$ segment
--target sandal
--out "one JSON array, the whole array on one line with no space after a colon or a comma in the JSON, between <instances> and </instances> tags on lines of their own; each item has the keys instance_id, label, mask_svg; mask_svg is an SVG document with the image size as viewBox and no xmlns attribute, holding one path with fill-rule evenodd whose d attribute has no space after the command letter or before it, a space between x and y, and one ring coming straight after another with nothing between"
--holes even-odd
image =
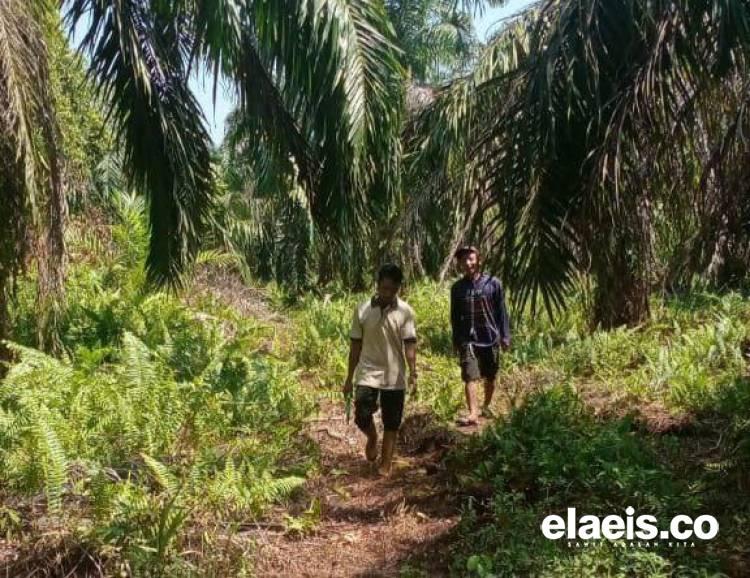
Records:
<instances>
[{"instance_id":1,"label":"sandal","mask_svg":"<svg viewBox=\"0 0 750 578\"><path fill-rule=\"evenodd\" d=\"M481 411L480 415L482 418L489 419L493 419L496 417L493 411L489 408L483 408Z\"/></svg>"},{"instance_id":2,"label":"sandal","mask_svg":"<svg viewBox=\"0 0 750 578\"><path fill-rule=\"evenodd\" d=\"M457 425L463 427L467 427L479 425L478 420L467 417L461 417L456 420Z\"/></svg>"}]
</instances>

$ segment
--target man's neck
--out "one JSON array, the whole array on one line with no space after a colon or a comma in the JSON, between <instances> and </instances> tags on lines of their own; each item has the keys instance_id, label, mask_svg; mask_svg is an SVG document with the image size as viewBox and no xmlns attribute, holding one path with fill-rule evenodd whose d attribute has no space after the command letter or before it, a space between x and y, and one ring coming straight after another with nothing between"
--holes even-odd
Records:
<instances>
[{"instance_id":1,"label":"man's neck","mask_svg":"<svg viewBox=\"0 0 750 578\"><path fill-rule=\"evenodd\" d=\"M464 275L464 278L470 281L477 281L481 276L481 272L480 270L476 270L472 275L472 273Z\"/></svg>"},{"instance_id":2,"label":"man's neck","mask_svg":"<svg viewBox=\"0 0 750 578\"><path fill-rule=\"evenodd\" d=\"M386 308L391 306L395 304L397 299L395 296L392 300L388 301L383 300L382 298L376 295L374 298L374 303L382 308Z\"/></svg>"}]
</instances>

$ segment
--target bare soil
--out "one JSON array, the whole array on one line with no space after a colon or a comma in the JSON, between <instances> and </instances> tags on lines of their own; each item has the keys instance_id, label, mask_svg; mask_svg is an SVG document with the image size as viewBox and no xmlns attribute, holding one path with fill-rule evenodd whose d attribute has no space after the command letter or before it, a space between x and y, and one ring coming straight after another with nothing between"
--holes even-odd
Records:
<instances>
[{"instance_id":1,"label":"bare soil","mask_svg":"<svg viewBox=\"0 0 750 578\"><path fill-rule=\"evenodd\" d=\"M329 403L321 407L320 416L310 423L307 434L319 446L321 453L321 473L310 480L297 503L276 509L266 523L246 529L243 537L253 543L257 574L262 576L347 577L399 577L402 568L410 563L433 576L448 576L452 536L460 519L460 511L467 494L459 495L444 462L445 454L468 436L480 432L491 421L482 419L478 427L460 428L441 426L428 412L422 411L407 416L401 429L394 470L389 479L380 478L364 456L364 438L353 423L346 424L342 407ZM693 416L672 413L658 403L646 403L592 385L578 387L582 400L601 420L633 415L636 424L653 435L682 430L691 424ZM521 405L529 394L555 382L556 375L521 371L501 376L493 406L494 415L502 415ZM320 509L320 520L309 533L302 535L286 531L283 521L288 512L301 512L317 499Z\"/></svg>"},{"instance_id":2,"label":"bare soil","mask_svg":"<svg viewBox=\"0 0 750 578\"><path fill-rule=\"evenodd\" d=\"M255 544L256 571L259 576L380 577L399 576L400 568L410 561L415 561L432 576L447 576L447 545L460 517L461 497L452 490L443 461L446 451L461 439L480 428L464 428L460 431L438 426L428 413L417 413L407 416L401 429L393 471L389 478L380 477L364 456L364 438L353 423L346 424L342 408L330 404L323 407L320 418L310 423L308 435L319 444L321 452L321 474L309 481L297 510L316 499L320 505L320 520L312 532L300 537L283 530L272 522L246 531L244 536ZM276 521L291 509L287 507L274 513Z\"/></svg>"}]
</instances>

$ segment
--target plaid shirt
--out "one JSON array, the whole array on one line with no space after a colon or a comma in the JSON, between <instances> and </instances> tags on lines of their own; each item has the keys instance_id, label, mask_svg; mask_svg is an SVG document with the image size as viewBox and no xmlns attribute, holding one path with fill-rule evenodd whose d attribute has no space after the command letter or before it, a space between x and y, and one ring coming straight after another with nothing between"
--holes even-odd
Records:
<instances>
[{"instance_id":1,"label":"plaid shirt","mask_svg":"<svg viewBox=\"0 0 750 578\"><path fill-rule=\"evenodd\" d=\"M495 277L482 273L477 280L471 280L464 277L455 282L451 288L451 321L454 346L459 347L466 344L471 344L481 347L487 347L496 345L501 342L510 345L510 338L509 319L505 304L504 294L500 281Z\"/></svg>"}]
</instances>

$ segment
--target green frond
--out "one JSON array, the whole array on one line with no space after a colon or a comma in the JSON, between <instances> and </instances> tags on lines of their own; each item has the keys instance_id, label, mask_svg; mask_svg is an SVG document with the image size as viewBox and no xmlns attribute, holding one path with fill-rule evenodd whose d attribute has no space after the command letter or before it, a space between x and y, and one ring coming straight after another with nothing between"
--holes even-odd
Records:
<instances>
[{"instance_id":1,"label":"green frond","mask_svg":"<svg viewBox=\"0 0 750 578\"><path fill-rule=\"evenodd\" d=\"M173 473L162 463L145 453L140 453L141 457L155 480L170 496L175 496L179 493L180 487L180 483Z\"/></svg>"},{"instance_id":2,"label":"green frond","mask_svg":"<svg viewBox=\"0 0 750 578\"><path fill-rule=\"evenodd\" d=\"M156 367L156 362L153 360L152 353L147 346L130 332L124 332L122 339L122 358L124 365L123 370L130 386L137 390L145 390L153 385L160 376Z\"/></svg>"},{"instance_id":3,"label":"green frond","mask_svg":"<svg viewBox=\"0 0 750 578\"><path fill-rule=\"evenodd\" d=\"M33 348L6 341L4 343L20 360L11 366L2 383L3 388L24 387L29 387L30 380L36 378L37 387L44 383L66 384L73 375L73 369L67 360L58 359Z\"/></svg>"},{"instance_id":4,"label":"green frond","mask_svg":"<svg viewBox=\"0 0 750 578\"><path fill-rule=\"evenodd\" d=\"M40 9L36 1L29 3L18 0L5 0L0 5L0 103L3 113L0 117L0 135L12 137L15 147L15 160L21 168L27 196L27 200L35 213L40 202L39 190L44 174L44 164L35 141L35 135L50 105L45 99L47 92L46 50L42 33L32 14Z\"/></svg>"},{"instance_id":5,"label":"green frond","mask_svg":"<svg viewBox=\"0 0 750 578\"><path fill-rule=\"evenodd\" d=\"M644 207L652 206L676 170L690 172L696 160L695 135L713 123L704 114L706 103L716 103L716 90L745 71L749 48L750 6L740 0L655 2L631 0L538 1L496 33L471 76L451 82L409 125L407 155L410 178L433 180L432 192L448 185L451 199L467 199L460 212L467 213L476 202L489 265L499 271L509 285L517 311L540 300L550 314L560 308L578 273L589 267L605 275L627 260L636 278L645 278L651 243L642 223ZM716 146L714 160L730 157L737 148ZM731 113L717 124L732 127ZM709 176L717 165L711 162L704 169ZM731 129L721 136L735 140Z\"/></svg>"},{"instance_id":6,"label":"green frond","mask_svg":"<svg viewBox=\"0 0 750 578\"><path fill-rule=\"evenodd\" d=\"M295 491L304 485L306 479L298 476L286 476L288 477L277 478L273 478L264 483L264 490L272 500L278 501L287 498Z\"/></svg>"},{"instance_id":7,"label":"green frond","mask_svg":"<svg viewBox=\"0 0 750 578\"><path fill-rule=\"evenodd\" d=\"M60 514L62 507L62 497L67 476L68 462L65 452L59 439L49 421L49 413L45 411L37 411L35 427L38 447L41 454L36 458L41 460L48 508L51 514Z\"/></svg>"},{"instance_id":8,"label":"green frond","mask_svg":"<svg viewBox=\"0 0 750 578\"><path fill-rule=\"evenodd\" d=\"M228 32L228 38L218 34L204 37L205 54L224 56L221 64L225 74L236 81L241 103L241 120L236 125L260 177L273 176L275 187L283 187L296 180L303 185L309 198L312 213L319 226L341 233L349 226L364 219L363 207L367 192L387 196L397 190L398 168L394 163L398 132L402 73L393 39L393 31L380 3L337 0L277 0L250 3L246 21L232 22L212 28ZM219 41L229 43L226 51L218 50Z\"/></svg>"},{"instance_id":9,"label":"green frond","mask_svg":"<svg viewBox=\"0 0 750 578\"><path fill-rule=\"evenodd\" d=\"M181 24L177 14L165 4L148 7L139 1L75 0L70 3L69 20L72 26L79 24L85 26L81 47L90 54L90 71L97 81L101 95L108 104L108 119L113 125L123 151L123 163L130 185L147 196L150 231L150 246L147 261L149 279L158 284L178 284L181 273L197 254L211 204L212 184L209 138L200 107L187 86L187 48L191 34Z\"/></svg>"},{"instance_id":10,"label":"green frond","mask_svg":"<svg viewBox=\"0 0 750 578\"><path fill-rule=\"evenodd\" d=\"M224 251L215 249L213 250L205 250L198 253L196 261L196 264L208 264L218 266L229 266L237 264L237 257Z\"/></svg>"}]
</instances>

